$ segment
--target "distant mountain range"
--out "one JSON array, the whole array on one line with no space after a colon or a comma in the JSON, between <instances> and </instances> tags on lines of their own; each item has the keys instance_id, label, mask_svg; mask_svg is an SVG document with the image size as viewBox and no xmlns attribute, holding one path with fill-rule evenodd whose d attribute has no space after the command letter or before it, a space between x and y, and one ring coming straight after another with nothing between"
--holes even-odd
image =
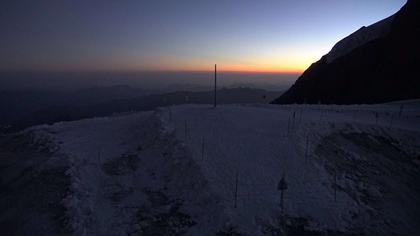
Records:
<instances>
[{"instance_id":1,"label":"distant mountain range","mask_svg":"<svg viewBox=\"0 0 420 236\"><path fill-rule=\"evenodd\" d=\"M329 53L313 64L302 74L291 88L271 103L279 104L302 103L346 104L359 103L377 103L398 100L420 98L420 80L418 74L420 66L420 1L410 0L396 14L370 26L361 28L336 44Z\"/></svg>"},{"instance_id":2,"label":"distant mountain range","mask_svg":"<svg viewBox=\"0 0 420 236\"><path fill-rule=\"evenodd\" d=\"M0 131L17 131L30 126L47 123L48 124L61 121L69 121L100 116L107 116L115 113L152 110L158 107L163 106L183 104L212 104L214 91L204 91L198 92L181 91L159 94L152 93L148 91L127 86L112 86L110 87L97 87L73 91L62 92L56 91L6 91L0 92ZM220 104L243 103L267 103L280 95L283 92L275 91L268 91L261 89L243 87L238 88L223 88L218 90L217 97Z\"/></svg>"}]
</instances>

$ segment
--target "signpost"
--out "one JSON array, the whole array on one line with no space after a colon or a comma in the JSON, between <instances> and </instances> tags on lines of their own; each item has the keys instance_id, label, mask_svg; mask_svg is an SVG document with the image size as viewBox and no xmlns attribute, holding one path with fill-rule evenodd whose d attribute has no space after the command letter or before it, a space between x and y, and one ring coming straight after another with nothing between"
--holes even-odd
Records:
<instances>
[{"instance_id":1,"label":"signpost","mask_svg":"<svg viewBox=\"0 0 420 236\"><path fill-rule=\"evenodd\" d=\"M281 197L280 201L281 213L283 216L284 212L284 191L287 190L288 186L286 180L285 181L285 176L284 173L279 183L278 182L278 186L277 188L280 192L281 190Z\"/></svg>"}]
</instances>

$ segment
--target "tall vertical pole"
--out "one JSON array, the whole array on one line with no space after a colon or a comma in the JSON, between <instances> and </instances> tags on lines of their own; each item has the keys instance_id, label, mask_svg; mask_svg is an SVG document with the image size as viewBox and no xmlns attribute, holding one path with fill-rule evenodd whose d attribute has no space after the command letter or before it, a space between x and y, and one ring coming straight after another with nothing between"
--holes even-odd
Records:
<instances>
[{"instance_id":1,"label":"tall vertical pole","mask_svg":"<svg viewBox=\"0 0 420 236\"><path fill-rule=\"evenodd\" d=\"M218 106L217 105L217 66L215 63L214 68L214 107Z\"/></svg>"}]
</instances>

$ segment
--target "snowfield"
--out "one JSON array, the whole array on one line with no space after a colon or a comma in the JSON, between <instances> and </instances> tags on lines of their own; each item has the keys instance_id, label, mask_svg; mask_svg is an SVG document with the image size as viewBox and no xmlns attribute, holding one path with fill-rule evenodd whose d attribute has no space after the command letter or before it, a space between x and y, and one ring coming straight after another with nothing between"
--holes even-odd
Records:
<instances>
[{"instance_id":1,"label":"snowfield","mask_svg":"<svg viewBox=\"0 0 420 236\"><path fill-rule=\"evenodd\" d=\"M62 184L54 185L62 195L58 203L46 207L55 213L38 220L49 226L31 231L37 234L72 235L303 235L352 235L417 235L420 231L420 129L420 101L406 101L387 104L339 106L335 105L223 105L214 108L209 105L188 105L159 108L153 112L133 113L32 127L12 137L4 136L0 142L1 168L0 183L2 188L0 222L1 231L24 235L35 225L34 220L27 220L15 228L11 223L20 217L13 209L20 209L6 203L19 194L15 204L24 206L30 200L21 195L30 194L29 190L19 190L16 182L57 166L61 167ZM24 146L41 157L34 157L15 151ZM287 184L282 201L278 186L282 177ZM41 199L56 199L49 190L44 192ZM29 215L47 211L29 208ZM11 149L10 139L19 140ZM14 160L18 157L26 161L19 164Z\"/></svg>"}]
</instances>

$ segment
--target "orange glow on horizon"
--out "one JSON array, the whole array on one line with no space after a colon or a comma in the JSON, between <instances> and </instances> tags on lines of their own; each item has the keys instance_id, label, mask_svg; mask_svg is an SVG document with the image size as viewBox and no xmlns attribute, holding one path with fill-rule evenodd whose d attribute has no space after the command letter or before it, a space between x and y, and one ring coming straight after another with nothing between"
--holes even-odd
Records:
<instances>
[{"instance_id":1,"label":"orange glow on horizon","mask_svg":"<svg viewBox=\"0 0 420 236\"><path fill-rule=\"evenodd\" d=\"M217 64L217 69L219 72L246 73L264 73L287 74L302 74L306 70L307 66L291 66L280 68L282 67L274 66L248 65L230 64L226 64L222 62L209 62L207 63L187 63L180 65L179 64L175 65L171 63L164 63L158 66L154 65L148 66L147 67L141 66L127 66L121 70L136 71L150 71L173 72L208 72L214 70L214 64Z\"/></svg>"},{"instance_id":2,"label":"orange glow on horizon","mask_svg":"<svg viewBox=\"0 0 420 236\"><path fill-rule=\"evenodd\" d=\"M218 64L218 71L225 72L229 72L256 73L271 73L292 74L298 74L303 73L304 69L292 68L282 68L284 69L266 67L248 66L242 65L236 66L232 66L228 65Z\"/></svg>"},{"instance_id":3,"label":"orange glow on horizon","mask_svg":"<svg viewBox=\"0 0 420 236\"><path fill-rule=\"evenodd\" d=\"M184 73L193 72L214 72L214 63L210 68L196 69L158 69L124 68L109 68L105 69L101 68L42 68L19 70L0 70L0 71L6 71L4 72L13 71L42 72L126 72L130 73L143 72L169 72L167 73L176 72L186 72ZM302 74L305 70L272 70L249 68L228 68L223 66L223 64L217 64L217 71L224 73L244 73L267 74L288 74L293 75Z\"/></svg>"},{"instance_id":4,"label":"orange glow on horizon","mask_svg":"<svg viewBox=\"0 0 420 236\"><path fill-rule=\"evenodd\" d=\"M314 60L318 56L306 57L302 58L297 56L279 57L272 56L247 58L241 58L237 63L235 58L217 58L195 57L190 57L166 56L151 56L144 60L141 58L130 58L118 60L118 63L105 63L110 66L101 65L96 68L113 68L118 70L135 71L156 71L169 72L173 71L182 72L188 72L211 71L214 69L214 64L218 64L218 71L223 72L252 73L268 73L291 74L301 74Z\"/></svg>"},{"instance_id":5,"label":"orange glow on horizon","mask_svg":"<svg viewBox=\"0 0 420 236\"><path fill-rule=\"evenodd\" d=\"M266 74L290 74L292 75L301 74L305 71L303 70L283 70L275 69L271 70L267 69L249 68L236 68L226 67L222 64L217 64L217 70L218 72L227 73L245 73ZM120 71L130 71L134 72L138 71L153 72L186 72L184 73L193 72L214 72L214 64L212 64L211 67L206 68L194 69L149 69L143 70L145 69L138 70L134 69L122 70Z\"/></svg>"},{"instance_id":6,"label":"orange glow on horizon","mask_svg":"<svg viewBox=\"0 0 420 236\"><path fill-rule=\"evenodd\" d=\"M245 60L241 63L234 63L234 60L228 60L220 58L213 59L191 58L151 57L146 60L141 60L138 58L120 58L117 62L110 58L106 58L102 61L93 63L76 63L69 65L58 64L54 65L36 65L32 66L37 70L46 71L98 71L123 72L205 72L214 71L214 64L217 64L219 72L234 73L262 73L285 74L302 74L311 63L312 59L301 60L291 57L286 59L282 58L261 58L253 60Z\"/></svg>"}]
</instances>

